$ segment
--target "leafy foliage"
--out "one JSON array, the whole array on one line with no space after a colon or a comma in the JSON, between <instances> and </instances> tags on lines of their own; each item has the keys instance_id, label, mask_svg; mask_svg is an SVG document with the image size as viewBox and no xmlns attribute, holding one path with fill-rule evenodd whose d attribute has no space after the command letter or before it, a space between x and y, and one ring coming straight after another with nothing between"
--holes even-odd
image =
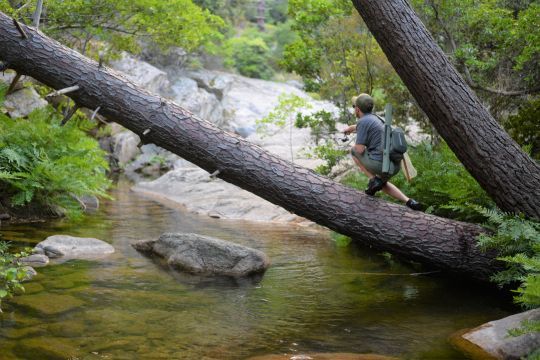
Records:
<instances>
[{"instance_id":1,"label":"leafy foliage","mask_svg":"<svg viewBox=\"0 0 540 360\"><path fill-rule=\"evenodd\" d=\"M537 115L540 114L540 98L538 98L522 105L518 113L515 115L510 115L504 125L507 130L514 140L523 146L531 146L530 154L533 157L540 161L540 122Z\"/></svg>"},{"instance_id":2,"label":"leafy foliage","mask_svg":"<svg viewBox=\"0 0 540 360\"><path fill-rule=\"evenodd\" d=\"M294 40L295 34L290 31L290 22L275 25L267 24L264 33L252 25L240 30L224 42L222 52L225 58L224 63L227 67L235 69L241 74L245 76L270 80L278 69L277 59L281 58L284 46Z\"/></svg>"},{"instance_id":3,"label":"leafy foliage","mask_svg":"<svg viewBox=\"0 0 540 360\"><path fill-rule=\"evenodd\" d=\"M24 292L24 288L21 283L27 275L27 271L20 261L22 257L28 256L28 250L16 253L9 252L9 243L4 241L0 241L0 312L2 312L1 305L3 299L12 297L15 293Z\"/></svg>"},{"instance_id":4,"label":"leafy foliage","mask_svg":"<svg viewBox=\"0 0 540 360\"><path fill-rule=\"evenodd\" d=\"M190 0L74 0L68 1L58 0L47 0L45 4L45 9L41 28L48 34L85 53L89 50L100 50L91 48L90 40L106 41L111 51L127 50L133 52L140 50L140 40L149 40L163 49L173 46L181 47L189 52L221 38L220 28L224 26L223 20L217 16L213 15L207 10L203 10ZM29 6L17 14L21 17L30 18L35 8ZM9 3L1 1L0 10L14 12Z\"/></svg>"},{"instance_id":5,"label":"leafy foliage","mask_svg":"<svg viewBox=\"0 0 540 360\"><path fill-rule=\"evenodd\" d=\"M540 4L536 1L527 0L513 1L485 0L476 1L451 0L447 1L429 0L412 0L413 5L441 47L449 54L451 59L467 81L480 90L479 94L490 106L490 110L502 123L508 114L530 100L526 95L528 89L538 88L540 77L538 70L540 59ZM503 96L499 90L524 90L524 96ZM530 93L538 95L539 90ZM486 91L491 88L495 91Z\"/></svg>"},{"instance_id":6,"label":"leafy foliage","mask_svg":"<svg viewBox=\"0 0 540 360\"><path fill-rule=\"evenodd\" d=\"M88 121L73 119L64 126L60 126L61 117L53 110L49 108L33 111L27 120L21 119L11 119L0 113L0 192L9 198L13 206L20 206L35 202L54 211L74 216L80 213L80 205L77 199L85 195L107 196L105 192L110 183L106 176L108 165L103 152L96 141L85 134L80 128L88 128Z\"/></svg>"},{"instance_id":7,"label":"leafy foliage","mask_svg":"<svg viewBox=\"0 0 540 360\"><path fill-rule=\"evenodd\" d=\"M307 114L297 113L295 124L296 128L310 128L313 141L315 145L310 151L312 156L325 161L324 165L320 165L314 170L324 175L328 175L333 167L349 152L338 146L333 138L337 130L336 125L337 120L334 115L326 111L322 110L311 114Z\"/></svg>"},{"instance_id":8,"label":"leafy foliage","mask_svg":"<svg viewBox=\"0 0 540 360\"><path fill-rule=\"evenodd\" d=\"M274 71L270 65L270 50L264 40L260 37L255 37L242 36L229 39L226 43L227 51L227 57L225 61L226 65L237 69L240 74L249 77L265 79L267 80L272 78Z\"/></svg>"},{"instance_id":9,"label":"leafy foliage","mask_svg":"<svg viewBox=\"0 0 540 360\"><path fill-rule=\"evenodd\" d=\"M324 110L321 110L312 114L305 115L301 113L297 113L296 117L295 126L298 128L310 128L313 139L315 144L318 144L323 137L327 137L336 132L336 120L331 113Z\"/></svg>"},{"instance_id":10,"label":"leafy foliage","mask_svg":"<svg viewBox=\"0 0 540 360\"><path fill-rule=\"evenodd\" d=\"M500 255L499 259L507 263L507 269L494 275L492 279L501 286L509 284L520 283L519 287L513 291L517 294L514 298L515 302L526 308L535 308L540 307L540 222L526 219L522 216L504 213L499 210L494 210L476 206L477 210L487 218L489 227L494 231L490 234L481 234L478 238L478 244L483 249L496 249ZM522 324L521 328L512 330L511 334L516 336L521 334L540 330L540 321L533 321Z\"/></svg>"},{"instance_id":11,"label":"leafy foliage","mask_svg":"<svg viewBox=\"0 0 540 360\"><path fill-rule=\"evenodd\" d=\"M540 307L540 223L532 220L528 220L523 217L477 206L476 209L483 215L487 217L488 225L493 230L493 234L481 234L478 238L478 243L482 249L496 249L501 255L500 259L508 264L508 269L495 275L492 279L502 286L518 281L522 284L517 291L516 301L526 307Z\"/></svg>"},{"instance_id":12,"label":"leafy foliage","mask_svg":"<svg viewBox=\"0 0 540 360\"><path fill-rule=\"evenodd\" d=\"M256 121L257 131L264 134L289 125L291 129L294 124L293 120L296 113L301 109L310 107L309 103L304 99L299 96L292 94L281 94L278 99L278 105L265 117Z\"/></svg>"},{"instance_id":13,"label":"leafy foliage","mask_svg":"<svg viewBox=\"0 0 540 360\"><path fill-rule=\"evenodd\" d=\"M292 140L292 132L294 125L294 114L295 114L302 109L308 109L312 106L305 99L293 94L281 94L278 99L279 103L266 117L256 121L256 126L257 132L266 135L274 133L287 126L289 127L289 145L291 161L294 161L293 145Z\"/></svg>"},{"instance_id":14,"label":"leafy foliage","mask_svg":"<svg viewBox=\"0 0 540 360\"><path fill-rule=\"evenodd\" d=\"M357 12L349 1L337 0L291 0L289 4L289 14L293 21L292 29L299 35L296 40L285 47L282 65L288 71L293 71L302 76L308 91L317 91L325 98L334 102L342 109L343 115L347 116L351 97L363 92L372 94L378 104L390 101L396 105L396 113L400 119L407 120L410 115L418 119L424 116L415 106L411 96L395 72Z\"/></svg>"}]
</instances>

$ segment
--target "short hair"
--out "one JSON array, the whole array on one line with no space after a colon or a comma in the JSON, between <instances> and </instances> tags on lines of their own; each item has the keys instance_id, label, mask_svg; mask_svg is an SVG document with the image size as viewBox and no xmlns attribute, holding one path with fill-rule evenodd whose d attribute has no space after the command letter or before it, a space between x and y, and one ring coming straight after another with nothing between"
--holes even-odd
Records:
<instances>
[{"instance_id":1,"label":"short hair","mask_svg":"<svg viewBox=\"0 0 540 360\"><path fill-rule=\"evenodd\" d=\"M354 100L354 106L358 107L363 113L368 113L372 112L374 105L374 101L372 97L370 95L363 93L353 98Z\"/></svg>"}]
</instances>

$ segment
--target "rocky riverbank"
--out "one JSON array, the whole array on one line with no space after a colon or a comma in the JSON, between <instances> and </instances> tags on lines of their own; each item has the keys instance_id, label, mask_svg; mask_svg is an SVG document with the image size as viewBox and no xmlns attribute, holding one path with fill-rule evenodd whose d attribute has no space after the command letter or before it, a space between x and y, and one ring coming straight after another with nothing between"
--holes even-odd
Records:
<instances>
[{"instance_id":1,"label":"rocky riverbank","mask_svg":"<svg viewBox=\"0 0 540 360\"><path fill-rule=\"evenodd\" d=\"M336 114L338 109L329 102L315 100L292 83L281 83L248 78L224 72L205 70L190 70L167 66L164 71L127 55L112 64L114 68L125 73L135 83L171 99L203 119L210 121L222 129L241 135L250 141L279 156L309 168L314 168L323 162L309 157L305 150L311 143L310 131L289 126L274 129L270 135L263 136L256 132L256 121L266 117L278 104L281 95L294 95L303 98L310 107L309 111L325 110ZM138 148L139 138L127 130L113 135L113 154L130 179L137 183L132 190L164 202L178 204L195 213L216 218L280 222L310 223L248 192L221 180L211 178L210 174L171 153L150 144Z\"/></svg>"}]
</instances>

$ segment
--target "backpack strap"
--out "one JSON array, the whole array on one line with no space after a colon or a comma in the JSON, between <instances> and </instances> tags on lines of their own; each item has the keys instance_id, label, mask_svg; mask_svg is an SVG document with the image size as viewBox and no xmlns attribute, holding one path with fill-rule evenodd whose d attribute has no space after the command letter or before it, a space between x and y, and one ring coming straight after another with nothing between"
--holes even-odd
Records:
<instances>
[{"instance_id":1,"label":"backpack strap","mask_svg":"<svg viewBox=\"0 0 540 360\"><path fill-rule=\"evenodd\" d=\"M385 124L385 120L380 116L374 113L371 113L378 118L383 124Z\"/></svg>"}]
</instances>

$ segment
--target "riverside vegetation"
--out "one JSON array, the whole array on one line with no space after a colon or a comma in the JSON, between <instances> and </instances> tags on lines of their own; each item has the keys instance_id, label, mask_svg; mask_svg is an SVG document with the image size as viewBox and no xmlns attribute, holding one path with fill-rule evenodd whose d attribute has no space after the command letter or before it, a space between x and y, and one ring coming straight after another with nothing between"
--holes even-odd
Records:
<instances>
[{"instance_id":1,"label":"riverside vegetation","mask_svg":"<svg viewBox=\"0 0 540 360\"><path fill-rule=\"evenodd\" d=\"M540 306L540 225L534 220L500 212L433 129L348 0L314 0L266 1L264 28L257 23L257 10L248 0L198 1L148 0L124 1L95 0L91 1L48 1L41 28L46 33L94 58L113 58L124 50L136 53L166 53L176 46L187 51L190 66L204 66L204 56L221 59L221 66L248 76L266 79L290 79L293 71L314 96L331 100L342 109L336 119L327 113L296 116L295 126L311 128L317 145L310 152L327 162L318 170L327 175L345 154L331 138L338 122L346 123L353 121L348 108L350 97L361 92L371 92L379 104L390 102L395 105L397 122L405 126L411 118L416 120L432 140L418 145L409 151L420 176L410 183L400 176L395 184L428 206L427 211L445 217L484 224L493 231L479 238L480 247L499 250L502 260L508 263L508 270L494 276L494 281L503 286L517 285L516 302L528 308ZM540 108L538 67L540 63L540 5L534 1L428 1L412 0L412 4L441 46L498 120L521 146L526 147L533 158L540 159L540 126L537 115ZM0 189L15 207L35 203L52 212L76 216L80 211L78 197L89 194L104 196L109 183L106 177L107 164L95 141L87 133L92 125L81 114L63 127L59 127L60 115L51 108L32 113L27 120L12 120L0 114ZM0 10L20 18L30 18L34 8L15 0L0 3ZM354 173L342 180L349 185L363 190L368 179ZM524 330L538 330L538 324L525 324ZM19 286L4 288L6 295ZM3 279L14 272L2 270ZM11 256L5 247L0 257ZM183 14L168 17L162 14Z\"/></svg>"},{"instance_id":2,"label":"riverside vegetation","mask_svg":"<svg viewBox=\"0 0 540 360\"><path fill-rule=\"evenodd\" d=\"M33 111L26 119L12 119L0 112L0 202L18 213L35 212L34 217L66 216L72 219L82 216L80 197L89 195L107 197L106 191L111 183L106 174L108 167L104 152L99 148L98 142L86 133L95 126L81 114L77 114L73 120L64 126L59 126L62 118L58 110L49 107ZM11 252L9 243L0 241L0 307L2 298L9 298L14 294L24 292L22 282L28 272L19 259L29 254L28 250ZM0 87L0 109L2 108L6 87Z\"/></svg>"}]
</instances>

